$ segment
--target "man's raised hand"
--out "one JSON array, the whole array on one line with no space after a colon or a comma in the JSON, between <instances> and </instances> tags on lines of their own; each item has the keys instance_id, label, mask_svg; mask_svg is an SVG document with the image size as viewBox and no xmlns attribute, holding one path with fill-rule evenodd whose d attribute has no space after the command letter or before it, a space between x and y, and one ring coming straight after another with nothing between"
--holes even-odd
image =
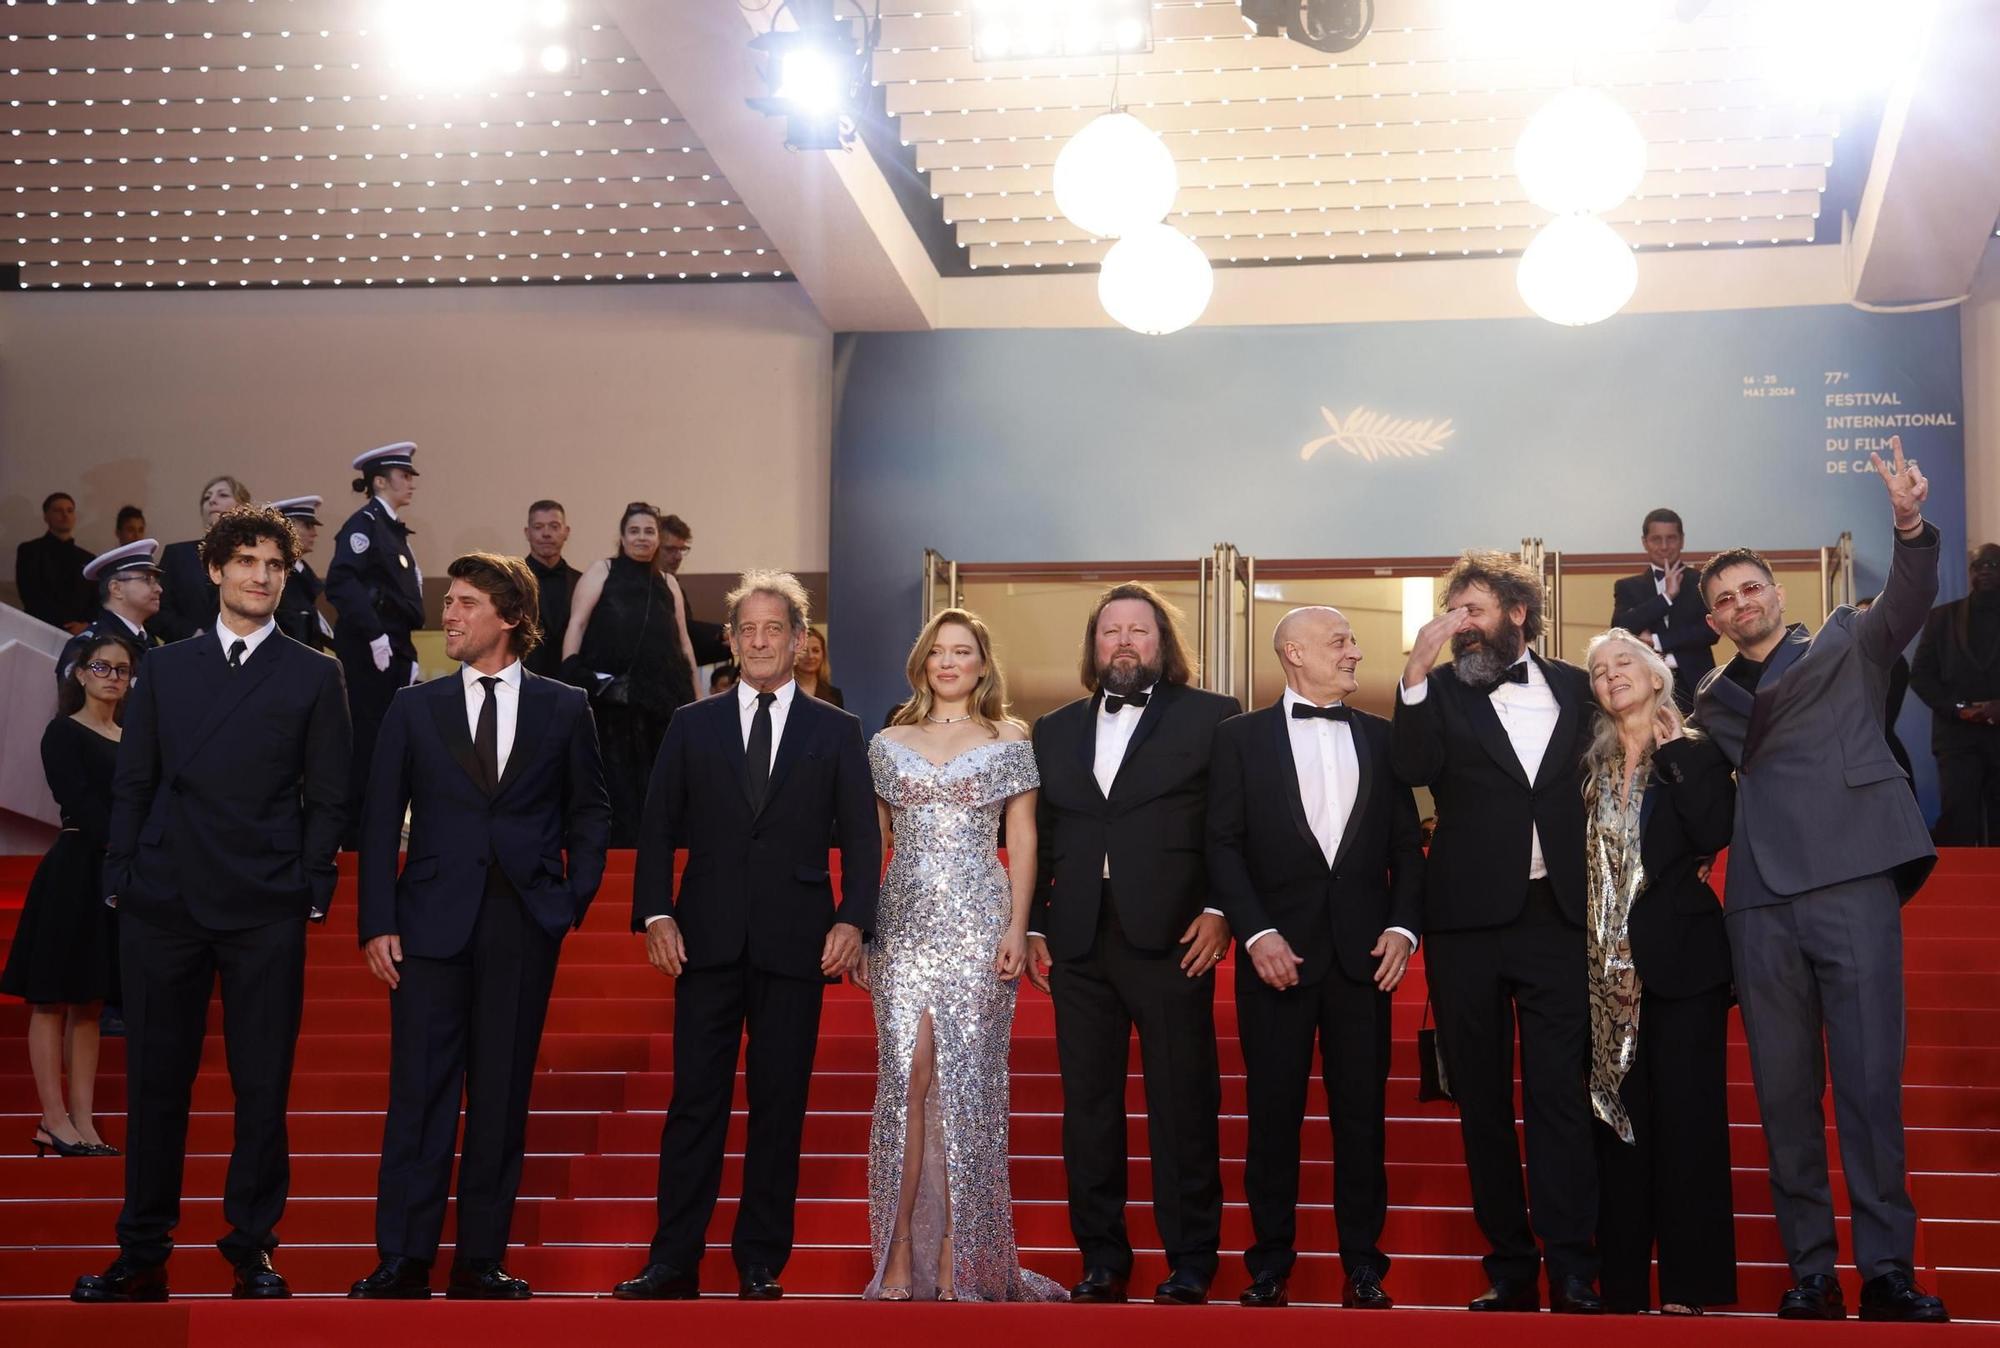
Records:
<instances>
[{"instance_id":1,"label":"man's raised hand","mask_svg":"<svg viewBox=\"0 0 2000 1348\"><path fill-rule=\"evenodd\" d=\"M1892 436L1891 441L1892 461L1886 464L1879 454L1871 451L1870 458L1873 469L1881 477L1890 496L1897 532L1910 534L1923 524L1922 507L1928 496L1929 485L1914 459L1906 459L1899 436Z\"/></svg>"}]
</instances>

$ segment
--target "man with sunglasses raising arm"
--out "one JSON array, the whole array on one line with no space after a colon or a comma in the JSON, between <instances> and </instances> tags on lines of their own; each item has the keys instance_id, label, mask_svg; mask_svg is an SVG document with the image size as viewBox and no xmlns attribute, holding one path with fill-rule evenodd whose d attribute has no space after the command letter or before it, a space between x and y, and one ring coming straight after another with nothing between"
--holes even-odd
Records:
<instances>
[{"instance_id":1,"label":"man with sunglasses raising arm","mask_svg":"<svg viewBox=\"0 0 2000 1348\"><path fill-rule=\"evenodd\" d=\"M1913 1282L1916 1214L1907 1190L1900 1092L1905 1037L1900 904L1914 894L1936 860L1923 818L1884 737L1882 713L1890 667L1924 623L1939 586L1939 531L1921 516L1929 484L1894 437L1891 464L1870 455L1891 499L1896 536L1887 585L1869 611L1839 607L1816 635L1784 620L1784 591L1761 556L1744 548L1711 558L1700 579L1712 626L1738 648L1736 658L1704 679L1696 698L1697 720L1737 767L1738 797L1724 900L1735 978L1769 1158L1774 1206L1795 1283L1777 1308L1781 1319L1843 1319L1822 1101L1830 1065L1864 1320L1944 1322L1947 1309Z\"/></svg>"}]
</instances>

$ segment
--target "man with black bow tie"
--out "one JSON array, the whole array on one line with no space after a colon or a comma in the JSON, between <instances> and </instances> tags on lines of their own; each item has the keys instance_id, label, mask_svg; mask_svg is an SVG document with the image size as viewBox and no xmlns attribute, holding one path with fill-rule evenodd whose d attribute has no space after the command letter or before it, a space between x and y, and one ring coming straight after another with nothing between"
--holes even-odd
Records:
<instances>
[{"instance_id":1,"label":"man with black bow tie","mask_svg":"<svg viewBox=\"0 0 2000 1348\"><path fill-rule=\"evenodd\" d=\"M1125 1086L1132 1031L1138 1030L1152 1158L1153 1207L1170 1273L1154 1292L1158 1303L1201 1304L1216 1272L1222 1210L1218 1128L1220 1089L1213 1015L1214 969L1230 944L1222 910L1210 905L1205 850L1210 751L1216 727L1242 709L1235 700L1189 686L1194 672L1172 607L1149 587L1132 581L1104 591L1086 624L1080 672L1091 695L1040 717L1032 735L1042 784L1038 802L1041 872L1029 936L1030 980L1053 997L1064 1100L1063 1142L1071 1224L1085 1267L1071 1299L1081 1302L1124 1301L1134 1257L1123 1217L1127 1194Z\"/></svg>"},{"instance_id":2,"label":"man with black bow tie","mask_svg":"<svg viewBox=\"0 0 2000 1348\"><path fill-rule=\"evenodd\" d=\"M1241 945L1236 970L1238 1029L1246 1068L1249 1138L1244 1182L1256 1238L1245 1257L1254 1281L1239 1299L1249 1306L1283 1306L1295 1252L1300 1146L1315 1044L1319 1046L1336 1159L1334 1195L1347 1308L1382 1309L1394 1304L1381 1286L1390 1261L1378 1245L1387 1214L1385 1095L1389 1071L1391 999L1417 943L1424 862L1421 829L1413 794L1392 775L1390 722L1349 708L1362 653L1347 618L1334 608L1295 608L1278 623L1272 640L1288 686L1279 703L1225 722L1216 732L1210 786L1208 862L1214 891Z\"/></svg>"},{"instance_id":3,"label":"man with black bow tie","mask_svg":"<svg viewBox=\"0 0 2000 1348\"><path fill-rule=\"evenodd\" d=\"M1538 1267L1546 1259L1553 1311L1595 1314L1597 1187L1590 1110L1582 1073L1590 1045L1585 922L1585 812L1579 775L1595 712L1586 672L1529 651L1544 627L1541 576L1505 553L1464 553L1445 579L1446 611L1421 629L1405 667L1393 720L1395 772L1406 785L1432 788L1438 821L1425 871L1426 966L1447 1077L1457 1103L1476 1219L1492 1247L1484 1262L1492 1287L1469 1306L1474 1311L1532 1311L1539 1308ZM1518 1019L1532 1227L1524 1197L1514 1111L1513 1047ZM1433 669L1448 640L1454 660Z\"/></svg>"},{"instance_id":4,"label":"man with black bow tie","mask_svg":"<svg viewBox=\"0 0 2000 1348\"><path fill-rule=\"evenodd\" d=\"M1715 665L1712 650L1719 638L1706 621L1707 609L1694 576L1682 559L1684 532L1681 516L1669 508L1650 510L1642 524L1642 543L1650 564L1646 572L1617 580L1614 585L1614 611L1610 626L1627 629L1653 646L1674 673L1675 700L1684 714L1692 711L1694 693L1704 675Z\"/></svg>"},{"instance_id":5,"label":"man with black bow tie","mask_svg":"<svg viewBox=\"0 0 2000 1348\"><path fill-rule=\"evenodd\" d=\"M179 1218L192 1086L200 1065L212 993L220 980L223 1032L234 1100L234 1145L222 1194L226 1234L217 1244L234 1268L236 1298L288 1297L290 1288L270 1263L290 1181L285 1111L302 1011L307 921L323 917L334 896L350 749L348 713L339 664L281 634L273 616L298 545L290 521L268 509L240 507L220 515L200 546L209 580L219 587L219 618L212 631L152 651L126 705L103 878L106 897L118 906L129 1092L124 1201L117 1226L120 1254L104 1273L79 1277L71 1297L78 1302L163 1301L168 1295L166 1268Z\"/></svg>"},{"instance_id":6,"label":"man with black bow tie","mask_svg":"<svg viewBox=\"0 0 2000 1348\"><path fill-rule=\"evenodd\" d=\"M442 619L448 656L462 662L459 674L400 691L391 702L374 758L361 835L359 933L368 967L390 989L391 1059L376 1219L379 1266L349 1292L357 1299L426 1299L444 1218L463 1090L464 1145L458 1168L456 1246L446 1294L451 1298L518 1300L530 1296L529 1285L502 1267L521 1173L534 1068L563 935L580 925L604 873L610 809L587 699L580 690L525 672L523 659L539 641L537 583L522 560L475 552L452 561ZM408 861L396 873L405 807L410 811Z\"/></svg>"}]
</instances>

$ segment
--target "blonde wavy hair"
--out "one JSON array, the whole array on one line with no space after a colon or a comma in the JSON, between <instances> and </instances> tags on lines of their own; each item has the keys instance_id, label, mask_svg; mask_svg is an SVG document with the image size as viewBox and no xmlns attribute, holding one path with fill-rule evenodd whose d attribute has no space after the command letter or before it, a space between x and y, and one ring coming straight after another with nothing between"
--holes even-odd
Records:
<instances>
[{"instance_id":1,"label":"blonde wavy hair","mask_svg":"<svg viewBox=\"0 0 2000 1348\"><path fill-rule=\"evenodd\" d=\"M920 725L937 703L926 674L927 660L945 625L964 626L972 635L982 661L982 674L970 700L972 720L997 737L997 726L1003 722L1026 728L1022 722L1008 714L1003 671L992 651L991 635L984 621L968 610L954 607L941 610L926 623L913 644L906 665L906 678L913 693L892 715L890 725Z\"/></svg>"},{"instance_id":2,"label":"blonde wavy hair","mask_svg":"<svg viewBox=\"0 0 2000 1348\"><path fill-rule=\"evenodd\" d=\"M1653 686L1652 701L1646 712L1649 722L1664 708L1681 734L1693 737L1700 733L1686 724L1674 699L1673 672L1650 644L1624 628L1613 627L1591 638L1582 665L1588 674L1600 649L1620 642L1634 649ZM1623 749L1617 721L1598 706L1594 732L1583 759L1583 790L1587 807L1594 809L1598 801L1597 782L1622 760ZM1652 747L1650 740L1642 754L1642 763L1651 761ZM1595 703L1594 673L1591 692Z\"/></svg>"}]
</instances>

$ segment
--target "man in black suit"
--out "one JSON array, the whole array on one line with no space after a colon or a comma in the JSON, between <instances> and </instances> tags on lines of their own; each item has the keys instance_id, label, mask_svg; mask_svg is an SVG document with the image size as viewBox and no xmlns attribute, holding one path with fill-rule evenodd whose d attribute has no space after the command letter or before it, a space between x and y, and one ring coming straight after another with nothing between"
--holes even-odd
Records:
<instances>
[{"instance_id":1,"label":"man in black suit","mask_svg":"<svg viewBox=\"0 0 2000 1348\"><path fill-rule=\"evenodd\" d=\"M77 662L82 661L102 634L121 636L133 641L143 653L164 644L149 626L161 604L162 592L155 539L143 539L120 545L89 559L83 570L84 579L95 586L100 606L93 618L66 643L57 660L56 673L58 686L69 679ZM134 670L134 687L140 671Z\"/></svg>"},{"instance_id":2,"label":"man in black suit","mask_svg":"<svg viewBox=\"0 0 2000 1348\"><path fill-rule=\"evenodd\" d=\"M725 627L718 624L696 621L690 612L684 614L696 664L704 666L731 660ZM661 567L669 574L677 577L687 557L692 551L692 530L690 525L678 515L670 514L661 522L662 540L660 550Z\"/></svg>"},{"instance_id":3,"label":"man in black suit","mask_svg":"<svg viewBox=\"0 0 2000 1348\"><path fill-rule=\"evenodd\" d=\"M1080 674L1091 695L1040 717L1032 733L1042 785L1038 803L1040 874L1029 939L1030 981L1052 995L1064 1099L1063 1141L1071 1226L1085 1265L1071 1298L1084 1302L1124 1301L1134 1256L1126 1229L1127 1161L1124 1091L1132 1029L1138 1030L1151 1145L1154 1212L1171 1275L1154 1292L1158 1303L1201 1304L1217 1269L1221 1211L1218 1122L1220 1090L1213 1012L1215 966L1229 946L1229 929L1220 909L1212 906L1205 857L1210 752L1216 726L1242 710L1236 700L1191 687L1194 666L1181 637L1178 613L1150 587L1130 581L1104 591L1085 625Z\"/></svg>"},{"instance_id":4,"label":"man in black suit","mask_svg":"<svg viewBox=\"0 0 2000 1348\"><path fill-rule=\"evenodd\" d=\"M77 511L73 497L64 492L53 492L42 503L45 535L17 544L15 574L22 609L39 620L66 629L72 636L80 633L96 605L92 587L82 574L92 555L73 539Z\"/></svg>"},{"instance_id":5,"label":"man in black suit","mask_svg":"<svg viewBox=\"0 0 2000 1348\"><path fill-rule=\"evenodd\" d=\"M1542 578L1502 552L1467 552L1445 578L1446 611L1422 628L1404 669L1393 721L1394 769L1405 785L1432 788L1438 821L1424 875L1427 972L1448 1081L1458 1105L1476 1218L1492 1247L1484 1265L1493 1286L1470 1304L1475 1311L1530 1311L1539 1309L1538 1264L1547 1261L1552 1310L1599 1314L1594 1242L1597 1196L1590 1109L1582 1075L1589 1047L1581 761L1596 715L1587 675L1572 665L1539 657L1528 648L1543 630ZM1514 1112L1513 1048L1518 1016L1532 1226L1524 1197ZM1454 660L1431 668L1449 640Z\"/></svg>"},{"instance_id":6,"label":"man in black suit","mask_svg":"<svg viewBox=\"0 0 2000 1348\"><path fill-rule=\"evenodd\" d=\"M528 653L523 662L529 672L545 678L555 678L561 665L563 641L569 626L573 592L580 573L566 562L562 552L571 532L562 503L545 498L530 505L523 533L529 549L526 563L538 586L540 642Z\"/></svg>"},{"instance_id":7,"label":"man in black suit","mask_svg":"<svg viewBox=\"0 0 2000 1348\"><path fill-rule=\"evenodd\" d=\"M1970 586L1967 597L1935 607L1928 616L1909 671L1909 686L1933 712L1932 749L1937 762L1942 808L1932 837L1938 846L2000 846L2000 544L1988 543L1973 551L1969 560Z\"/></svg>"},{"instance_id":8,"label":"man in black suit","mask_svg":"<svg viewBox=\"0 0 2000 1348\"><path fill-rule=\"evenodd\" d=\"M873 921L880 870L880 839L875 796L860 724L851 714L799 693L790 671L808 627L809 597L795 577L782 572L747 572L725 603L743 670L735 692L684 706L673 717L657 758L641 823L632 920L654 968L675 979L673 1092L662 1137L657 1229L642 1272L614 1289L618 1299L685 1299L699 1295L698 1267L720 1185L738 1055L748 1028L746 1083L750 1110L741 1199L731 1247L742 1299L771 1300L783 1295L777 1280L791 1252L800 1150L825 981L854 967ZM828 865L829 839L841 848L841 899L835 904ZM675 852L685 846L690 857L677 895L674 883Z\"/></svg>"},{"instance_id":9,"label":"man in black suit","mask_svg":"<svg viewBox=\"0 0 2000 1348\"><path fill-rule=\"evenodd\" d=\"M1249 1136L1244 1184L1257 1239L1245 1256L1253 1281L1239 1299L1249 1306L1283 1306L1295 1252L1300 1146L1316 1039L1320 1051L1336 1160L1334 1199L1347 1308L1387 1309L1393 1304L1381 1285L1389 1263L1379 1244L1387 1213L1385 1126L1392 997L1418 941L1424 856L1414 795L1392 775L1390 722L1348 707L1362 653L1347 619L1336 608L1295 608L1280 621L1272 639L1288 688L1277 704L1224 722L1216 732L1210 782L1208 862L1215 894L1240 945L1236 969L1238 1028L1246 1068Z\"/></svg>"},{"instance_id":10,"label":"man in black suit","mask_svg":"<svg viewBox=\"0 0 2000 1348\"><path fill-rule=\"evenodd\" d=\"M1674 672L1676 702L1684 714L1692 710L1694 693L1702 678L1714 665L1712 648L1720 638L1706 621L1707 610L1694 576L1682 559L1684 532L1681 517L1672 509L1660 508L1647 513L1642 524L1642 544L1650 562L1647 572L1614 582L1614 612L1609 626L1622 627L1650 643Z\"/></svg>"},{"instance_id":11,"label":"man in black suit","mask_svg":"<svg viewBox=\"0 0 2000 1348\"><path fill-rule=\"evenodd\" d=\"M466 1140L458 1169L456 1248L446 1295L453 1298L519 1300L532 1293L502 1266L520 1180L534 1068L563 935L580 924L603 875L611 814L587 699L580 690L525 672L522 659L538 642L536 584L524 561L475 552L452 561L442 615L447 655L462 662L459 675L404 689L393 697L372 764L360 850L360 937L369 969L391 989L391 1060L376 1222L379 1266L349 1292L357 1299L426 1299L444 1218L463 1089ZM396 874L405 808L411 811L408 863Z\"/></svg>"},{"instance_id":12,"label":"man in black suit","mask_svg":"<svg viewBox=\"0 0 2000 1348\"><path fill-rule=\"evenodd\" d=\"M153 651L126 704L103 877L106 896L118 906L129 1083L125 1202L117 1224L120 1254L103 1274L80 1277L71 1296L79 1302L159 1301L169 1294L165 1268L179 1214L192 1085L200 1065L211 993L220 977L224 1036L235 1103L234 1147L224 1186L223 1215L230 1228L218 1245L235 1270L234 1296L263 1299L290 1295L270 1260L289 1185L286 1105L303 1003L306 923L323 917L334 895L350 747L350 725L339 666L279 633L273 615L297 545L290 523L271 510L242 507L223 513L201 543L209 578L220 588L219 620L213 632Z\"/></svg>"}]
</instances>

